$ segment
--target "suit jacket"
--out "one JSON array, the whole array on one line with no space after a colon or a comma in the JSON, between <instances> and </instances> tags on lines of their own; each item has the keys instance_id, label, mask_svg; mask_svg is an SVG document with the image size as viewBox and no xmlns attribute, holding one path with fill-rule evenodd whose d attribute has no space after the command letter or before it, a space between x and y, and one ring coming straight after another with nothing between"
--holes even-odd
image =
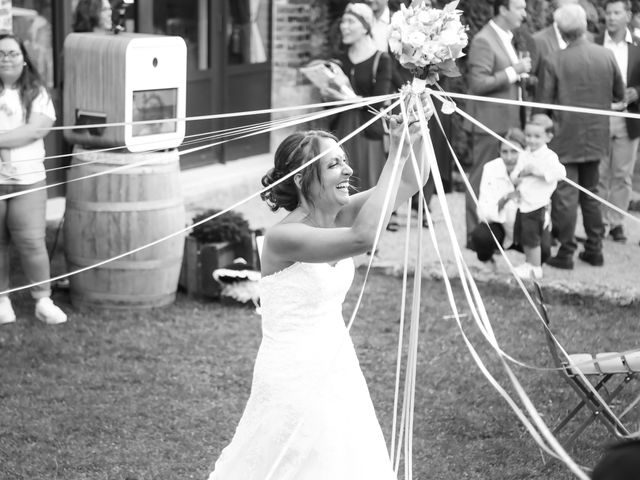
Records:
<instances>
[{"instance_id":1,"label":"suit jacket","mask_svg":"<svg viewBox=\"0 0 640 480\"><path fill-rule=\"evenodd\" d=\"M626 80L626 87L633 88L640 94L640 46L634 37L634 44L627 44L628 48L628 60L627 71L622 73ZM634 139L640 137L640 120L626 118L627 131L630 138ZM640 113L640 100L627 105L627 111L634 113ZM600 45L604 45L604 34L595 37L595 42Z\"/></svg>"},{"instance_id":2,"label":"suit jacket","mask_svg":"<svg viewBox=\"0 0 640 480\"><path fill-rule=\"evenodd\" d=\"M507 51L495 30L488 23L473 37L467 59L467 72L468 90L469 94L517 101L519 88L517 84L510 83L505 70L508 66L513 66ZM510 128L520 126L519 106L511 106L489 102L475 101L467 101L469 114L481 121L489 128L500 134L504 134Z\"/></svg>"},{"instance_id":3,"label":"suit jacket","mask_svg":"<svg viewBox=\"0 0 640 480\"><path fill-rule=\"evenodd\" d=\"M549 55L543 62L539 90L539 100L545 103L610 110L612 102L622 101L624 94L624 86L622 77L612 52L605 48L582 38L570 44L565 50L559 50ZM576 113L554 110L553 115L557 133L548 146L556 152L563 164L601 160L609 156L609 117L601 115Z\"/></svg>"},{"instance_id":4,"label":"suit jacket","mask_svg":"<svg viewBox=\"0 0 640 480\"><path fill-rule=\"evenodd\" d=\"M536 76L539 77L544 58L548 57L550 53L560 50L555 30L552 24L533 34L533 39L536 45L539 61L533 65L533 71Z\"/></svg>"}]
</instances>

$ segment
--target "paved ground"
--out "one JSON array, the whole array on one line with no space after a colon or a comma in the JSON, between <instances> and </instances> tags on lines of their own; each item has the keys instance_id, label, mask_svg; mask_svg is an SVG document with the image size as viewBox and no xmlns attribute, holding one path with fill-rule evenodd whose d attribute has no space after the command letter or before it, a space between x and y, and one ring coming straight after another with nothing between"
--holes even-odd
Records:
<instances>
[{"instance_id":1,"label":"paved ground","mask_svg":"<svg viewBox=\"0 0 640 480\"><path fill-rule=\"evenodd\" d=\"M601 267L593 267L575 258L575 267L572 271L559 270L545 265L543 282L546 287L565 292L598 297L620 304L640 303L640 283L637 271L640 263L640 217L636 215L637 221L627 220L627 235L629 239L626 244L620 244L606 239L604 243L605 266ZM404 255L405 229L403 225L398 232L384 232L378 254L374 260L374 267L384 269L390 273L401 273ZM473 251L463 249L463 257L477 281L498 281L515 285L515 281L511 278L507 264L503 258L497 258L497 270L493 271L477 260ZM438 202L434 198L432 206L437 241L449 276L453 278L458 276L454 261L452 243L449 239ZM282 215L271 213L260 200L255 199L239 208L246 216L254 228L264 228L276 222ZM445 196L452 216L454 228L458 242L464 242L465 235L464 218L464 196L460 193L450 193ZM441 277L442 273L428 231L424 230L423 244L424 250L423 275ZM415 216L412 216L410 265L414 264L417 235ZM510 260L516 265L520 264L524 258L522 254L512 251L507 253ZM368 257L363 255L357 259L358 266L364 266L368 261ZM400 223L405 223L406 213L399 212ZM583 233L580 226L577 234Z\"/></svg>"}]
</instances>

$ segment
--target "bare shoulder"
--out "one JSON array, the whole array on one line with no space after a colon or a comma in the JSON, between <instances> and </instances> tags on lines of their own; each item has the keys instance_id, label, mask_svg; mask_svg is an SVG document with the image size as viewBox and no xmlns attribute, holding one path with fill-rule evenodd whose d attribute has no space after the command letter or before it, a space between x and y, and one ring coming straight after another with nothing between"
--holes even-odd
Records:
<instances>
[{"instance_id":1,"label":"bare shoulder","mask_svg":"<svg viewBox=\"0 0 640 480\"><path fill-rule=\"evenodd\" d=\"M262 252L261 257L261 272L263 277L270 275L286 268L297 262L287 258L286 253L294 248L295 244L295 239L299 234L300 231L305 229L306 225L292 220L284 219L281 222L271 227L265 232Z\"/></svg>"}]
</instances>

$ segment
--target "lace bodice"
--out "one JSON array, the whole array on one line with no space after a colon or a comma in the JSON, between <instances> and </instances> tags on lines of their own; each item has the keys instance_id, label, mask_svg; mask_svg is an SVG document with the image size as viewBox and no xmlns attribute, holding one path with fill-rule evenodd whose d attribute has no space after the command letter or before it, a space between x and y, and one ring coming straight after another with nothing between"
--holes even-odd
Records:
<instances>
[{"instance_id":1,"label":"lace bodice","mask_svg":"<svg viewBox=\"0 0 640 480\"><path fill-rule=\"evenodd\" d=\"M327 319L342 321L342 304L353 280L354 272L354 265L351 257L339 261L333 266L326 263L306 263L298 262L278 272L262 278L259 285L261 304L263 336L272 337L277 334L302 328L326 327Z\"/></svg>"}]
</instances>

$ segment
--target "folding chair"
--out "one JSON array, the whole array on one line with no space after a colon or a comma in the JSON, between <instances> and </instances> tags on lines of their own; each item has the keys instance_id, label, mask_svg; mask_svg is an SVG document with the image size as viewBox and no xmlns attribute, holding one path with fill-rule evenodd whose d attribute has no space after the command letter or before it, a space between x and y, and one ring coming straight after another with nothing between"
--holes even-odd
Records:
<instances>
[{"instance_id":1,"label":"folding chair","mask_svg":"<svg viewBox=\"0 0 640 480\"><path fill-rule=\"evenodd\" d=\"M568 358L561 358L557 342L551 333L550 326L550 320L539 283L534 281L535 289L540 312L546 325L545 334L547 342L554 364L562 376L579 396L580 401L553 430L554 435L559 433L583 408L587 407L592 413L581 423L565 442L565 446L570 446L585 429L596 420L600 420L613 436L620 438L625 438L631 435L629 431L619 418L625 414L638 403L638 398L619 416L615 414L611 408L611 403L631 380L635 376L640 373L640 350L620 354L619 352L587 353L569 354Z\"/></svg>"}]
</instances>

